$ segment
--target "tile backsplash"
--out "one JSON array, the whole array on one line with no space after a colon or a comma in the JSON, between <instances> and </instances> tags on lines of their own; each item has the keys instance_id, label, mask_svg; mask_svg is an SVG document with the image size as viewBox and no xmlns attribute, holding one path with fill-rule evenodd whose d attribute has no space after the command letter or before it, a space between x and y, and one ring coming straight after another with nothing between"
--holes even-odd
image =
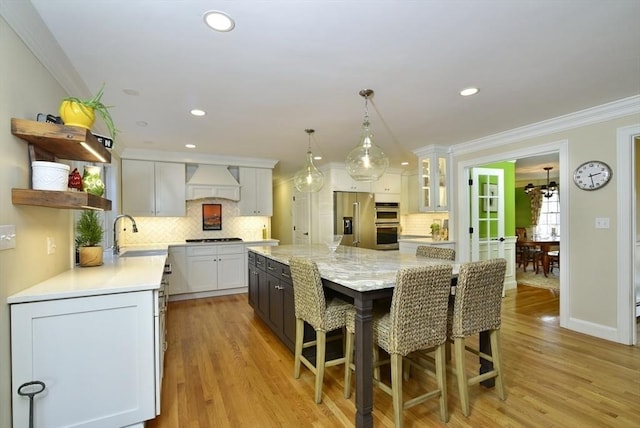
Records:
<instances>
[{"instance_id":1,"label":"tile backsplash","mask_svg":"<svg viewBox=\"0 0 640 428\"><path fill-rule=\"evenodd\" d=\"M139 232L133 233L130 226L130 221L126 219L119 221L120 230L119 235L120 245L134 245L158 243L181 242L186 239L201 238L237 237L246 240L262 239L262 230L265 225L270 238L270 217L252 216L239 216L239 207L237 202L224 199L204 199L195 201L187 201L186 217L135 217ZM222 204L222 230L211 231L202 229L202 205L211 203Z\"/></svg>"},{"instance_id":2,"label":"tile backsplash","mask_svg":"<svg viewBox=\"0 0 640 428\"><path fill-rule=\"evenodd\" d=\"M426 213L410 214L401 216L401 227L402 225L401 235L431 236L431 232L430 225L436 220L440 220L441 225L448 217L448 212L442 212L440 213Z\"/></svg>"}]
</instances>

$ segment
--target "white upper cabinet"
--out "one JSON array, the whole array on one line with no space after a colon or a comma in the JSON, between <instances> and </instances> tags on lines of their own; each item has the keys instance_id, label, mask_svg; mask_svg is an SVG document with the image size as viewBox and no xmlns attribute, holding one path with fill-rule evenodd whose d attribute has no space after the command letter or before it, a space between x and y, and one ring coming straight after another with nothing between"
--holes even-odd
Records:
<instances>
[{"instance_id":1,"label":"white upper cabinet","mask_svg":"<svg viewBox=\"0 0 640 428\"><path fill-rule=\"evenodd\" d=\"M258 168L240 167L238 170L240 186L240 196L239 207L241 216L272 216L273 212L273 197L272 170L267 168Z\"/></svg>"},{"instance_id":2,"label":"white upper cabinet","mask_svg":"<svg viewBox=\"0 0 640 428\"><path fill-rule=\"evenodd\" d=\"M173 217L186 215L185 190L185 164L181 163L161 162L138 160L122 159L122 212L136 216L154 216Z\"/></svg>"},{"instance_id":3,"label":"white upper cabinet","mask_svg":"<svg viewBox=\"0 0 640 428\"><path fill-rule=\"evenodd\" d=\"M331 189L334 191L363 192L371 192L372 187L370 182L363 182L354 180L345 169L332 168L330 171L331 177Z\"/></svg>"},{"instance_id":4,"label":"white upper cabinet","mask_svg":"<svg viewBox=\"0 0 640 428\"><path fill-rule=\"evenodd\" d=\"M418 169L418 184L420 211L426 212L441 211L448 211L449 207L449 155L446 148L431 146L420 152L416 152L419 158Z\"/></svg>"},{"instance_id":5,"label":"white upper cabinet","mask_svg":"<svg viewBox=\"0 0 640 428\"><path fill-rule=\"evenodd\" d=\"M376 194L376 200L380 200L379 196L388 195L392 195L392 197L398 197L395 199L398 199L401 192L401 175L396 173L391 173L387 172L377 181L372 182L372 192ZM395 200L391 202L396 202L400 200Z\"/></svg>"}]
</instances>

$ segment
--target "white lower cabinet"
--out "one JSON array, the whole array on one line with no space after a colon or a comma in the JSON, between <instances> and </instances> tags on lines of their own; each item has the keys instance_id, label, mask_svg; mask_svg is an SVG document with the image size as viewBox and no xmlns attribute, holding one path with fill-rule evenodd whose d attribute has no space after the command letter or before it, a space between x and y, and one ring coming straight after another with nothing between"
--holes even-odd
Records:
<instances>
[{"instance_id":1,"label":"white lower cabinet","mask_svg":"<svg viewBox=\"0 0 640 428\"><path fill-rule=\"evenodd\" d=\"M246 287L245 274L246 270L244 244L230 245L208 245L187 247L186 251L187 273L187 292L197 292Z\"/></svg>"},{"instance_id":2,"label":"white lower cabinet","mask_svg":"<svg viewBox=\"0 0 640 428\"><path fill-rule=\"evenodd\" d=\"M26 382L43 381L47 388L34 398L34 427L122 427L141 423L155 417L159 387L157 383L158 345L158 307L158 290L145 291L12 304L11 312L13 427L29 427L29 399L17 394L18 387Z\"/></svg>"},{"instance_id":3,"label":"white lower cabinet","mask_svg":"<svg viewBox=\"0 0 640 428\"><path fill-rule=\"evenodd\" d=\"M186 247L180 246L170 246L168 250L168 259L171 266L171 273L169 277L170 286L169 291L170 295L187 293L189 292L187 276Z\"/></svg>"}]
</instances>

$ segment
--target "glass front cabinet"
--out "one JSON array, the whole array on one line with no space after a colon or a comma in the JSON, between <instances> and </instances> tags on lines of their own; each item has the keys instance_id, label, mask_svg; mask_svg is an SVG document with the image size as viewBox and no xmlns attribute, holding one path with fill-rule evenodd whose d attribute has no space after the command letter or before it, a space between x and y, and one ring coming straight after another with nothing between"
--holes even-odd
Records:
<instances>
[{"instance_id":1,"label":"glass front cabinet","mask_svg":"<svg viewBox=\"0 0 640 428\"><path fill-rule=\"evenodd\" d=\"M449 156L448 149L444 147L434 146L429 146L417 153L419 159L418 170L419 207L420 211L424 212L445 211L449 211L449 194L448 190L449 186Z\"/></svg>"}]
</instances>

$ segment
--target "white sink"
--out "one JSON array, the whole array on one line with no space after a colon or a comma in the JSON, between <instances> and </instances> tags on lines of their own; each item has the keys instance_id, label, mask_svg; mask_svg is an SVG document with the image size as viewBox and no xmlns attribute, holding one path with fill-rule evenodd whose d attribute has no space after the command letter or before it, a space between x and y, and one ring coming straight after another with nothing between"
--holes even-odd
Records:
<instances>
[{"instance_id":1,"label":"white sink","mask_svg":"<svg viewBox=\"0 0 640 428\"><path fill-rule=\"evenodd\" d=\"M159 249L146 249L144 250L126 250L118 256L121 257L134 257L155 256L167 256L167 250Z\"/></svg>"}]
</instances>

